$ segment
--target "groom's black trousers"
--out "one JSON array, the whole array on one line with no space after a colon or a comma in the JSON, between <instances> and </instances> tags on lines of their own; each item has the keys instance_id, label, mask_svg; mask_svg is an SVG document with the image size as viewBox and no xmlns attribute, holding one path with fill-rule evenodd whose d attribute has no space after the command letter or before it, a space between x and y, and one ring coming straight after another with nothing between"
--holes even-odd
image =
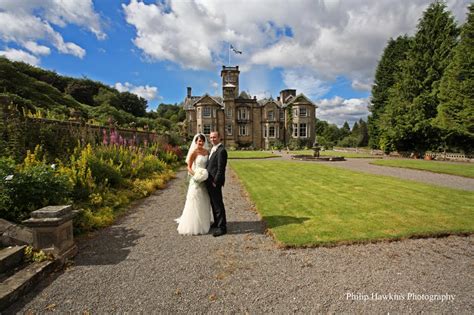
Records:
<instances>
[{"instance_id":1,"label":"groom's black trousers","mask_svg":"<svg viewBox=\"0 0 474 315\"><path fill-rule=\"evenodd\" d=\"M222 186L217 185L215 188L212 184L209 184L208 187L212 209L215 224L217 225L217 228L226 229L226 223L227 225L225 208L224 206L222 192Z\"/></svg>"}]
</instances>

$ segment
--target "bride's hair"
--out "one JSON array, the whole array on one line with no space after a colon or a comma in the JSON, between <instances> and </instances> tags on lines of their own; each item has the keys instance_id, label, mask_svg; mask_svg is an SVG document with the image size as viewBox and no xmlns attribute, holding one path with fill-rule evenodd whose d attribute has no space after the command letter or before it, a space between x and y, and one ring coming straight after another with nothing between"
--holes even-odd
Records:
<instances>
[{"instance_id":1,"label":"bride's hair","mask_svg":"<svg viewBox=\"0 0 474 315\"><path fill-rule=\"evenodd\" d=\"M186 163L188 163L192 154L197 147L197 140L200 139L204 141L204 148L207 150L209 150L209 144L204 134L200 133L199 133L195 135L188 150L188 153L186 159Z\"/></svg>"},{"instance_id":2,"label":"bride's hair","mask_svg":"<svg viewBox=\"0 0 474 315\"><path fill-rule=\"evenodd\" d=\"M206 142L206 137L202 134L200 133L196 135L195 139L195 143L197 143L198 139L200 139L205 142Z\"/></svg>"}]
</instances>

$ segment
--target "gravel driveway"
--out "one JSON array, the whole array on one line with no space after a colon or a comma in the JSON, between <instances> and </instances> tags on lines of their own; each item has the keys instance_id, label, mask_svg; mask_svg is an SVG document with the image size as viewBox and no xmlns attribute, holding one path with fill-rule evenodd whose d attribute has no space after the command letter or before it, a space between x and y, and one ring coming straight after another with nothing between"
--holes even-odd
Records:
<instances>
[{"instance_id":1,"label":"gravel driveway","mask_svg":"<svg viewBox=\"0 0 474 315\"><path fill-rule=\"evenodd\" d=\"M416 312L470 314L474 309L473 248L474 236L464 237L455 236L435 239L422 239L329 248L297 249L278 249L269 236L264 234L264 226L255 212L232 171L228 170L228 180L223 194L227 208L229 234L215 239L210 235L188 237L178 235L173 219L179 216L184 203L184 172L180 172L167 188L136 204L133 210L115 225L87 238L79 240L79 251L74 264L64 271L54 274L4 314L31 311L41 313L51 310L65 312L120 313L124 312L219 313L293 313L325 312L401 313Z\"/></svg>"},{"instance_id":2,"label":"gravel driveway","mask_svg":"<svg viewBox=\"0 0 474 315\"><path fill-rule=\"evenodd\" d=\"M374 159L367 159L353 158L345 161L337 162L322 162L332 166L345 168L358 171L381 175L391 176L400 178L423 182L435 185L458 189L474 191L474 179L470 178L445 174L434 173L432 172L417 170L402 168L378 166L370 164Z\"/></svg>"}]
</instances>

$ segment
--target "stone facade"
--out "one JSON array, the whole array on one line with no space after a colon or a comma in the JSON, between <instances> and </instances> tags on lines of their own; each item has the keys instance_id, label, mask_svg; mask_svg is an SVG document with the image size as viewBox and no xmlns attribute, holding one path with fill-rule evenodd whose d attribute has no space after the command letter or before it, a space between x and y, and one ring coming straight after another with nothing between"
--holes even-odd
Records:
<instances>
[{"instance_id":1,"label":"stone facade","mask_svg":"<svg viewBox=\"0 0 474 315\"><path fill-rule=\"evenodd\" d=\"M244 147L251 147L257 149L268 149L275 143L286 145L293 139L305 143L310 146L315 142L315 119L317 106L303 94L296 94L296 90L292 89L282 90L276 100L272 98L259 100L254 96L253 98L244 92L239 93L239 67L229 67L223 66L221 73L222 81L222 96L211 96L207 94L200 96L193 96L191 87L187 87L187 95L183 103L186 114L187 133L190 137L200 131L206 135L217 129L225 146Z\"/></svg>"}]
</instances>

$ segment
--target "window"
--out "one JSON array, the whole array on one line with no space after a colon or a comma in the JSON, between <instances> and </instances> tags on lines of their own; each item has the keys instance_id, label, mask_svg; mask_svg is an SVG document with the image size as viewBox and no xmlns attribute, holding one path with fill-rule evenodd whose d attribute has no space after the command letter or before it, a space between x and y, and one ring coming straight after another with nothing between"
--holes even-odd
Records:
<instances>
[{"instance_id":1,"label":"window","mask_svg":"<svg viewBox=\"0 0 474 315\"><path fill-rule=\"evenodd\" d=\"M211 132L211 125L209 124L204 124L203 127L204 125L203 132L205 134L210 134Z\"/></svg>"},{"instance_id":2,"label":"window","mask_svg":"<svg viewBox=\"0 0 474 315\"><path fill-rule=\"evenodd\" d=\"M293 111L293 116L296 117L298 116L298 108L294 108Z\"/></svg>"},{"instance_id":3,"label":"window","mask_svg":"<svg viewBox=\"0 0 474 315\"><path fill-rule=\"evenodd\" d=\"M244 136L248 135L248 132L247 125L239 125L239 136Z\"/></svg>"},{"instance_id":4,"label":"window","mask_svg":"<svg viewBox=\"0 0 474 315\"><path fill-rule=\"evenodd\" d=\"M275 126L269 126L269 137L271 138L275 138Z\"/></svg>"},{"instance_id":5,"label":"window","mask_svg":"<svg viewBox=\"0 0 474 315\"><path fill-rule=\"evenodd\" d=\"M231 118L232 116L232 108L226 108L226 116L227 118Z\"/></svg>"},{"instance_id":6,"label":"window","mask_svg":"<svg viewBox=\"0 0 474 315\"><path fill-rule=\"evenodd\" d=\"M267 117L269 121L273 121L274 119L274 111L272 110L267 112Z\"/></svg>"},{"instance_id":7,"label":"window","mask_svg":"<svg viewBox=\"0 0 474 315\"><path fill-rule=\"evenodd\" d=\"M299 110L299 116L302 117L307 117L307 108L303 107L302 106Z\"/></svg>"},{"instance_id":8,"label":"window","mask_svg":"<svg viewBox=\"0 0 474 315\"><path fill-rule=\"evenodd\" d=\"M280 109L279 114L280 121L283 121L284 119L284 110L282 109Z\"/></svg>"},{"instance_id":9,"label":"window","mask_svg":"<svg viewBox=\"0 0 474 315\"><path fill-rule=\"evenodd\" d=\"M232 135L232 124L226 124L226 131L227 135Z\"/></svg>"},{"instance_id":10,"label":"window","mask_svg":"<svg viewBox=\"0 0 474 315\"><path fill-rule=\"evenodd\" d=\"M293 124L293 137L296 137L294 138L298 137L298 124Z\"/></svg>"},{"instance_id":11,"label":"window","mask_svg":"<svg viewBox=\"0 0 474 315\"><path fill-rule=\"evenodd\" d=\"M204 107L203 110L203 117L211 117L211 108L209 107Z\"/></svg>"},{"instance_id":12,"label":"window","mask_svg":"<svg viewBox=\"0 0 474 315\"><path fill-rule=\"evenodd\" d=\"M248 117L247 109L239 109L238 114L238 119L244 120L249 118Z\"/></svg>"},{"instance_id":13,"label":"window","mask_svg":"<svg viewBox=\"0 0 474 315\"><path fill-rule=\"evenodd\" d=\"M302 138L306 138L307 136L307 128L306 123L301 123L299 126L299 136Z\"/></svg>"}]
</instances>

